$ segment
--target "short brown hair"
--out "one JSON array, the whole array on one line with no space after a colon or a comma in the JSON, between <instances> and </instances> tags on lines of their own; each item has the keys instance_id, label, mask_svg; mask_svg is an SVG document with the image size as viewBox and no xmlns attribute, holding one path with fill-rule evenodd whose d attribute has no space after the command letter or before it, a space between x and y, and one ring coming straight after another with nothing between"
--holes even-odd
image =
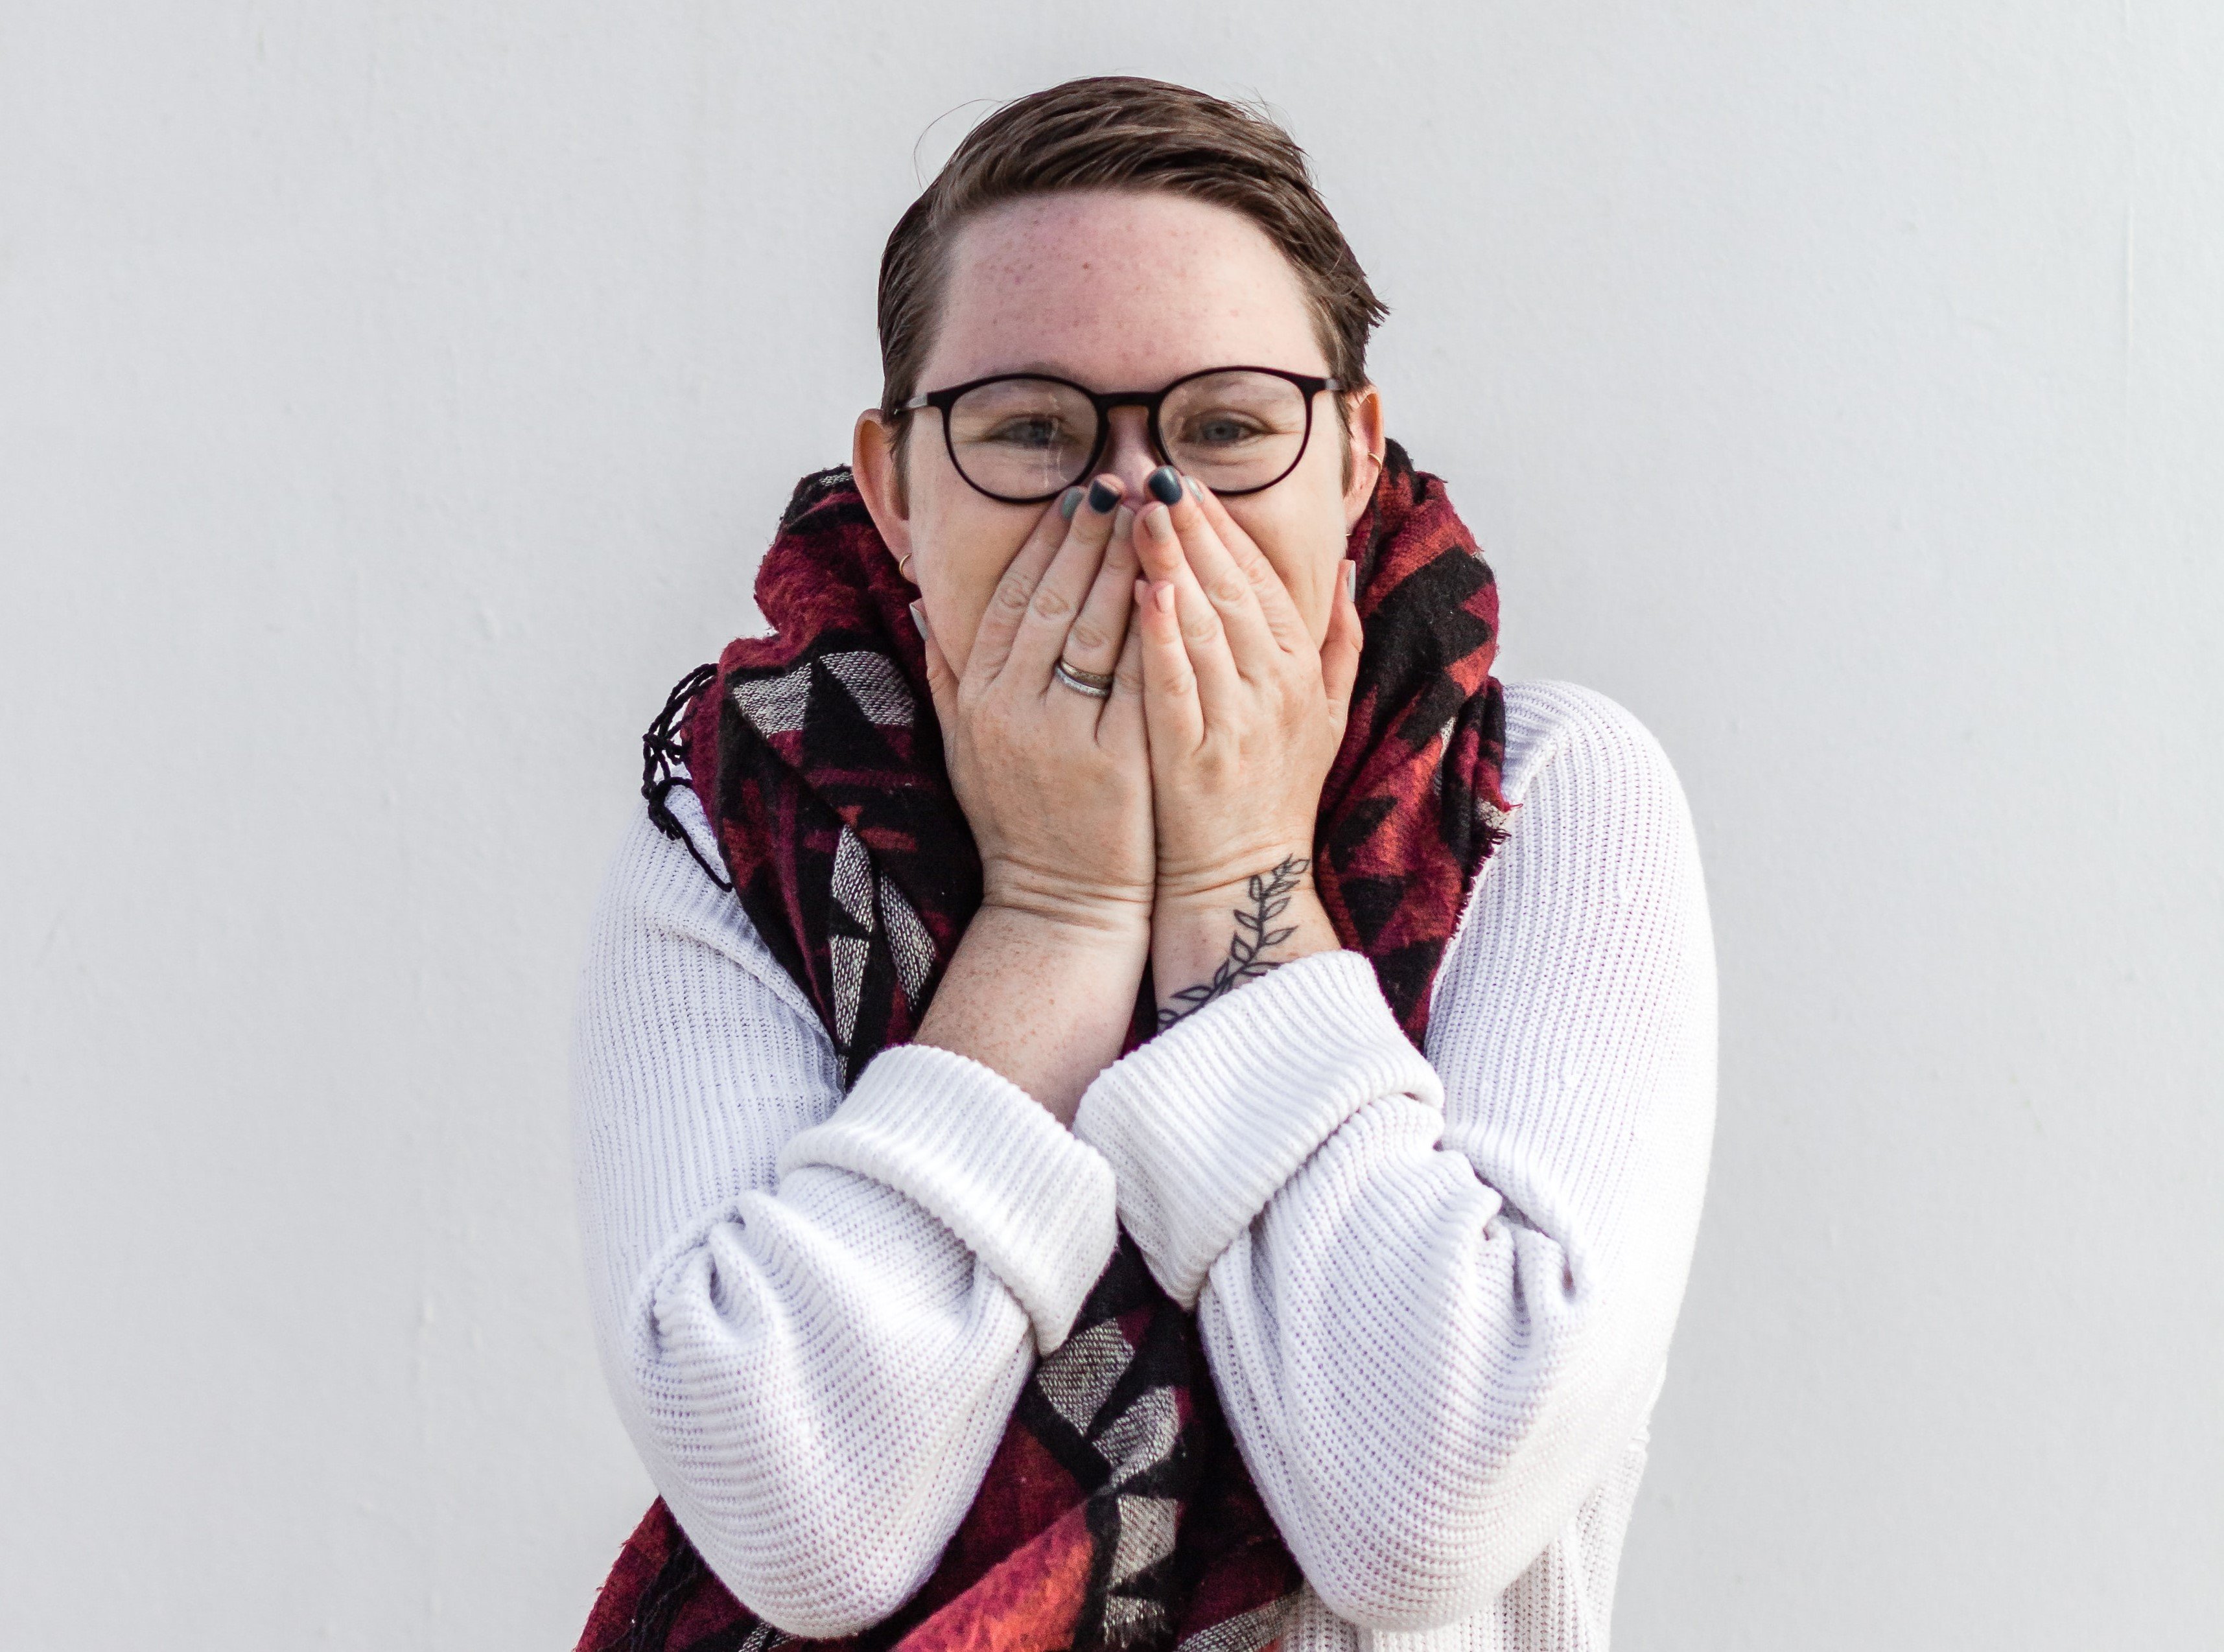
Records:
<instances>
[{"instance_id":1,"label":"short brown hair","mask_svg":"<svg viewBox=\"0 0 2224 1652\"><path fill-rule=\"evenodd\" d=\"M1181 85L1141 78L1098 77L1071 81L1003 105L970 132L934 180L901 218L887 243L879 274L878 318L884 378L881 412L900 432L933 337L950 237L964 220L992 205L1020 197L1094 188L1157 191L1232 208L1255 224L1291 262L1310 302L1330 373L1349 391L1368 384L1364 356L1369 333L1387 312L1313 184L1304 153L1283 128L1264 114Z\"/></svg>"}]
</instances>

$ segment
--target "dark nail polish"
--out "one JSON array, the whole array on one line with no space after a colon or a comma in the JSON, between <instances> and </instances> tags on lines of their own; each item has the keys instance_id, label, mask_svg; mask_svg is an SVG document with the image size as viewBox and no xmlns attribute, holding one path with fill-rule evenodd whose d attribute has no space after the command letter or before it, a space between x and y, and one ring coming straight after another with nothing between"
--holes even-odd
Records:
<instances>
[{"instance_id":1,"label":"dark nail polish","mask_svg":"<svg viewBox=\"0 0 2224 1652\"><path fill-rule=\"evenodd\" d=\"M1084 490L1077 487L1068 489L1058 502L1061 518L1070 522L1076 514L1084 496Z\"/></svg>"},{"instance_id":2,"label":"dark nail polish","mask_svg":"<svg viewBox=\"0 0 2224 1652\"><path fill-rule=\"evenodd\" d=\"M1180 476L1172 465L1165 465L1153 471L1147 481L1147 489L1157 501L1170 507L1179 501L1184 490Z\"/></svg>"},{"instance_id":3,"label":"dark nail polish","mask_svg":"<svg viewBox=\"0 0 2224 1652\"><path fill-rule=\"evenodd\" d=\"M1121 489L1102 477L1091 482L1088 491L1088 501L1092 510L1101 514L1110 513L1120 501Z\"/></svg>"}]
</instances>

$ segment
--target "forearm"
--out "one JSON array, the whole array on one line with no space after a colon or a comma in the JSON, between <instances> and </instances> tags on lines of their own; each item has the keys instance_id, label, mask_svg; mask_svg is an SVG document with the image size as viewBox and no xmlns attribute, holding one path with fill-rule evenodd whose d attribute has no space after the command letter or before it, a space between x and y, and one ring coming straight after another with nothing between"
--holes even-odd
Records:
<instances>
[{"instance_id":1,"label":"forearm","mask_svg":"<svg viewBox=\"0 0 2224 1652\"><path fill-rule=\"evenodd\" d=\"M1148 943L1148 915L1139 905L1130 911L1105 913L1033 902L986 905L974 916L913 1041L976 1059L1039 1100L1062 1124L1070 1123L1083 1090L1118 1054L1130 1025Z\"/></svg>"},{"instance_id":2,"label":"forearm","mask_svg":"<svg viewBox=\"0 0 2224 1652\"><path fill-rule=\"evenodd\" d=\"M1693 1189L1673 1163L1651 1167L1618 1208L1601 1210L1525 1146L1478 1161L1441 1144L1444 1121L1436 1108L1396 1095L1370 1102L1331 1134L1214 1264L1197 1314L1219 1394L1263 1497L1312 1584L1340 1615L1381 1630L1423 1630L1479 1611L1527 1569L1621 1455L1658 1390L1690 1248ZM1536 1220L1509 1205L1490 1179L1518 1184L1546 1214Z\"/></svg>"},{"instance_id":3,"label":"forearm","mask_svg":"<svg viewBox=\"0 0 2224 1652\"><path fill-rule=\"evenodd\" d=\"M1714 968L1702 877L1686 810L1664 755L1624 712L1572 690L1509 697L1508 785L1521 822L1479 880L1433 993L1425 1062L1399 1031L1362 960L1318 957L1223 997L1107 1072L1083 1103L1075 1132L1114 1164L1123 1220L1177 1300L1194 1300L1220 1396L1262 1495L1315 1587L1343 1617L1379 1628L1419 1629L1469 1612L1528 1565L1624 1449L1658 1384L1697 1226L1713 1115Z\"/></svg>"},{"instance_id":4,"label":"forearm","mask_svg":"<svg viewBox=\"0 0 2224 1652\"><path fill-rule=\"evenodd\" d=\"M940 1221L894 1192L823 1168L788 1176L780 1195L745 1195L644 1273L625 1319L600 1327L620 1411L658 1487L719 1577L750 1607L791 1632L816 1637L850 1634L884 1617L917 1589L972 1500L1034 1351L1026 1314Z\"/></svg>"},{"instance_id":5,"label":"forearm","mask_svg":"<svg viewBox=\"0 0 2224 1652\"><path fill-rule=\"evenodd\" d=\"M1218 1390L1260 1494L1310 1579L1338 1614L1374 1628L1425 1629L1475 1610L1533 1560L1636 1427L1665 1348L1688 1245L1689 1184L1682 1176L1646 1178L1666 1214L1599 1201L1595 1188L1570 1183L1550 1150L1526 1141L1448 1144L1440 1079L1397 1026L1364 960L1347 952L1311 957L1207 1005L1105 1073L1087 1095L1074 1128L1115 1167L1122 1220L1168 1293L1196 1306Z\"/></svg>"},{"instance_id":6,"label":"forearm","mask_svg":"<svg viewBox=\"0 0 2224 1652\"><path fill-rule=\"evenodd\" d=\"M599 904L582 982L575 1050L577 1186L596 1329L615 1399L654 1480L719 1574L755 1609L799 1633L840 1635L879 1619L926 1574L970 1504L1032 1358L1062 1335L1114 1239L1110 1173L1016 1088L940 1050L892 1050L869 1067L845 1097L832 1044L730 894L711 884L686 850L637 814ZM675 812L688 830L704 830L692 793L678 793ZM843 1555L837 1572L811 1556Z\"/></svg>"}]
</instances>

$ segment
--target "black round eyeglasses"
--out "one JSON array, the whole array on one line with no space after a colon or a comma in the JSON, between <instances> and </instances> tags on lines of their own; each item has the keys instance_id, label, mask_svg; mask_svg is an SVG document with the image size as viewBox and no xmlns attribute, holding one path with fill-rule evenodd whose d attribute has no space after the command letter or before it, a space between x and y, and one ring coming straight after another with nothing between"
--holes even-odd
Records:
<instances>
[{"instance_id":1,"label":"black round eyeglasses","mask_svg":"<svg viewBox=\"0 0 2224 1652\"><path fill-rule=\"evenodd\" d=\"M1091 475L1109 443L1111 410L1128 406L1145 408L1149 439L1156 456L1224 496L1260 492L1293 472L1308 446L1317 394L1340 388L1338 380L1257 367L1213 368L1186 375L1156 391L1094 392L1065 379L1038 374L1000 375L916 395L902 405L905 413L931 407L941 413L946 449L959 475L977 491L1005 503L1044 503Z\"/></svg>"}]
</instances>

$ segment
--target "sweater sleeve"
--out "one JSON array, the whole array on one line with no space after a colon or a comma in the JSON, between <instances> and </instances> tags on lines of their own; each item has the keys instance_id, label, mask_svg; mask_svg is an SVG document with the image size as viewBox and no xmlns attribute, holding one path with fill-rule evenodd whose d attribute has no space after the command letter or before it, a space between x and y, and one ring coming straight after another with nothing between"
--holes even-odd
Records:
<instances>
[{"instance_id":1,"label":"sweater sleeve","mask_svg":"<svg viewBox=\"0 0 2224 1652\"><path fill-rule=\"evenodd\" d=\"M575 1021L574 1130L579 1210L598 1346L617 1408L656 1486L712 1569L742 1602L780 1628L807 1638L845 1636L886 1617L925 1581L974 1498L1035 1354L1059 1343L1115 1240L1110 1169L1023 1092L968 1058L920 1046L884 1051L843 1096L828 1037L731 894L710 883L685 849L638 817L617 853L597 915ZM704 843L708 828L685 788L673 793L673 814Z\"/></svg>"},{"instance_id":2,"label":"sweater sleeve","mask_svg":"<svg viewBox=\"0 0 2224 1652\"><path fill-rule=\"evenodd\" d=\"M1310 1583L1336 1614L1373 1630L1425 1630L1482 1611L1536 1560L1620 1458L1656 1397L1696 1236L1713 1121L1715 1006L1712 944L1696 845L1681 791L1660 748L1627 714L1600 697L1560 685L1533 685L1509 697L1509 747L1525 753L1512 834L1486 867L1437 980L1425 1061L1401 1035L1363 957L1348 951L1308 957L1209 1006L1103 1073L1084 1097L1075 1129L1114 1165L1122 1216L1169 1293L1196 1302L1210 1365L1246 1464Z\"/></svg>"}]
</instances>

